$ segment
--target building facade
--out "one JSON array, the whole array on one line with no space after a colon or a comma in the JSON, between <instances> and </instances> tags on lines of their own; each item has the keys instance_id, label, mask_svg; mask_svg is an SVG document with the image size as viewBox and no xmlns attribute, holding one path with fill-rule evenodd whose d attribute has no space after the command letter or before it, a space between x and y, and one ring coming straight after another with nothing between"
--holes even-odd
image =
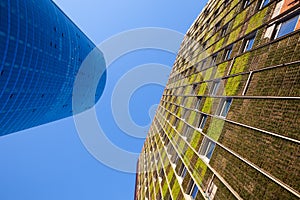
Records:
<instances>
[{"instance_id":1,"label":"building facade","mask_svg":"<svg viewBox=\"0 0 300 200\"><path fill-rule=\"evenodd\" d=\"M137 165L135 200L154 199L174 200L191 199L217 199L221 200L240 199L274 200L276 199L300 199L300 60L300 2L292 0L210 0L187 33L183 42L152 124Z\"/></svg>"},{"instance_id":2,"label":"building facade","mask_svg":"<svg viewBox=\"0 0 300 200\"><path fill-rule=\"evenodd\" d=\"M64 118L72 115L72 91L75 78L82 63L87 56L96 47L79 28L50 0L27 0L23 1L17 0L1 0L0 3L0 136ZM105 68L105 62L102 54L99 49L97 52L99 59L95 59L93 64L104 70ZM105 78L106 74L104 72L96 93L96 102L102 93L105 83Z\"/></svg>"}]
</instances>

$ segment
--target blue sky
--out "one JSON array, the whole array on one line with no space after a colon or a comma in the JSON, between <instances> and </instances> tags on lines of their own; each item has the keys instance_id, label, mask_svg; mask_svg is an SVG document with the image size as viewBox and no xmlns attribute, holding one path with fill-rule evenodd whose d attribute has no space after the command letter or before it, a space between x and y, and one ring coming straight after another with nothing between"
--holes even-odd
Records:
<instances>
[{"instance_id":1,"label":"blue sky","mask_svg":"<svg viewBox=\"0 0 300 200\"><path fill-rule=\"evenodd\" d=\"M85 199L91 200L96 199L103 199L122 200L133 199L135 179L135 175L118 171L107 167L90 155L81 142L75 128L73 117L6 136L0 138L0 200L45 200L70 199L74 200ZM180 32L185 33L205 5L206 1L173 1L169 0L159 1L146 1L136 0L120 1L112 0L108 1L92 0L55 0L65 13L97 44L120 32L136 28L149 27L159 27L172 29ZM110 79L107 86L109 91L113 90L114 86L119 79L131 69L142 64L155 63L172 66L176 55L164 51L145 49L127 54L121 57L112 64L108 72ZM117 125L111 113L110 98L103 100L103 105L97 107L97 112L101 125L109 139L119 147L128 151L139 153L143 144L143 140L126 135ZM135 123L141 126L150 126L149 108L153 105L159 103L164 86L149 84L138 89L131 97L129 105L130 114Z\"/></svg>"}]
</instances>

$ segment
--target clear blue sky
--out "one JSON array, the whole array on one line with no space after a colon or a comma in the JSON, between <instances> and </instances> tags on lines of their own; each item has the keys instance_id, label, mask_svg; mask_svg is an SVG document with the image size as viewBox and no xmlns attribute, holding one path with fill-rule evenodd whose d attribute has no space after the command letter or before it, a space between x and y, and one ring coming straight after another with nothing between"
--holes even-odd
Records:
<instances>
[{"instance_id":1,"label":"clear blue sky","mask_svg":"<svg viewBox=\"0 0 300 200\"><path fill-rule=\"evenodd\" d=\"M69 118L6 136L0 138L0 200L9 200L87 200L125 200L133 199L134 193L135 175L114 170L102 164L91 156L82 144L75 129L73 118ZM185 33L202 9L207 1L177 1L165 0L161 1L155 0L151 1L135 0L121 1L111 0L107 1L97 0L54 0L70 18L97 44L114 35L126 30L144 27L160 27L172 29L180 32ZM172 66L176 56L166 52L155 50L143 50L127 54L114 62L108 74L111 80L107 87L112 87L127 71L139 65L149 63L157 63ZM132 96L129 107L132 118L139 125L149 125L151 121L148 112L150 106L159 102L163 90L163 86L153 85L148 85L137 90ZM112 116L108 99L103 108L97 109L99 118L104 119L101 123L110 140L121 148L134 152L140 152L144 139L133 138L123 133L117 126Z\"/></svg>"}]
</instances>

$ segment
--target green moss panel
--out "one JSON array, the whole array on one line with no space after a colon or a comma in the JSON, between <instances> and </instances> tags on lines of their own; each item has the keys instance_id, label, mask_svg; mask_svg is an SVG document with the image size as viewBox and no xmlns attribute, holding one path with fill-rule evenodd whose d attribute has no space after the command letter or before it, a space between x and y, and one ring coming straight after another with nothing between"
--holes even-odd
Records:
<instances>
[{"instance_id":1,"label":"green moss panel","mask_svg":"<svg viewBox=\"0 0 300 200\"><path fill-rule=\"evenodd\" d=\"M227 41L227 44L231 44L232 43L238 39L242 29L242 26L239 27L230 33L229 37Z\"/></svg>"},{"instance_id":2,"label":"green moss panel","mask_svg":"<svg viewBox=\"0 0 300 200\"><path fill-rule=\"evenodd\" d=\"M163 198L164 197L165 199L168 195L167 194L169 191L168 186L166 181L165 181L162 187Z\"/></svg>"},{"instance_id":3,"label":"green moss panel","mask_svg":"<svg viewBox=\"0 0 300 200\"><path fill-rule=\"evenodd\" d=\"M208 68L205 73L204 81L210 80L211 75L212 75L213 70L212 66L211 68Z\"/></svg>"},{"instance_id":4,"label":"green moss panel","mask_svg":"<svg viewBox=\"0 0 300 200\"><path fill-rule=\"evenodd\" d=\"M234 22L232 28L233 29L240 25L240 24L244 23L244 22L246 18L248 9L247 9L245 10L244 10L237 15L234 20Z\"/></svg>"},{"instance_id":5,"label":"green moss panel","mask_svg":"<svg viewBox=\"0 0 300 200\"><path fill-rule=\"evenodd\" d=\"M220 63L217 67L217 70L214 78L220 78L224 76L225 74L225 72L229 62L227 62L229 61L225 62L221 64Z\"/></svg>"},{"instance_id":6,"label":"green moss panel","mask_svg":"<svg viewBox=\"0 0 300 200\"><path fill-rule=\"evenodd\" d=\"M223 38L219 40L214 46L214 52L215 52L221 49L223 46L225 38Z\"/></svg>"},{"instance_id":7,"label":"green moss panel","mask_svg":"<svg viewBox=\"0 0 300 200\"><path fill-rule=\"evenodd\" d=\"M193 150L189 147L186 152L185 156L188 160L189 164L194 154Z\"/></svg>"},{"instance_id":8,"label":"green moss panel","mask_svg":"<svg viewBox=\"0 0 300 200\"><path fill-rule=\"evenodd\" d=\"M202 95L201 96L205 94L206 88L207 90L208 85L205 81L204 83L201 83L198 93L198 95Z\"/></svg>"},{"instance_id":9,"label":"green moss panel","mask_svg":"<svg viewBox=\"0 0 300 200\"><path fill-rule=\"evenodd\" d=\"M167 179L169 183L170 183L173 177L174 176L175 176L174 172L172 167L170 167L168 172L167 173Z\"/></svg>"},{"instance_id":10,"label":"green moss panel","mask_svg":"<svg viewBox=\"0 0 300 200\"><path fill-rule=\"evenodd\" d=\"M215 43L217 40L218 34L214 34L209 40L211 44Z\"/></svg>"},{"instance_id":11,"label":"green moss panel","mask_svg":"<svg viewBox=\"0 0 300 200\"><path fill-rule=\"evenodd\" d=\"M207 166L203 161L199 158L195 164L194 162L194 168L193 175L196 179L195 181L200 185L201 185L204 177L206 173L208 167Z\"/></svg>"},{"instance_id":12,"label":"green moss panel","mask_svg":"<svg viewBox=\"0 0 300 200\"><path fill-rule=\"evenodd\" d=\"M181 192L182 194L179 183L177 182L179 181L175 181L172 187L172 195L175 200L179 198L178 197L180 194Z\"/></svg>"},{"instance_id":13,"label":"green moss panel","mask_svg":"<svg viewBox=\"0 0 300 200\"><path fill-rule=\"evenodd\" d=\"M190 144L194 149L199 149L199 147L201 143L200 143L202 139L202 137L201 133L196 130L194 130L192 138Z\"/></svg>"},{"instance_id":14,"label":"green moss panel","mask_svg":"<svg viewBox=\"0 0 300 200\"><path fill-rule=\"evenodd\" d=\"M192 84L195 80L196 76L196 74L191 75L188 79L188 84Z\"/></svg>"},{"instance_id":15,"label":"green moss panel","mask_svg":"<svg viewBox=\"0 0 300 200\"><path fill-rule=\"evenodd\" d=\"M245 34L247 34L253 31L262 25L264 21L264 19L268 11L269 7L267 7L262 10L258 12L253 16L250 18Z\"/></svg>"},{"instance_id":16,"label":"green moss panel","mask_svg":"<svg viewBox=\"0 0 300 200\"><path fill-rule=\"evenodd\" d=\"M238 76L232 77L227 79L227 81L225 87L224 95L229 96L233 96L237 94L239 88L240 82L241 84L242 76L240 75Z\"/></svg>"},{"instance_id":17,"label":"green moss panel","mask_svg":"<svg viewBox=\"0 0 300 200\"><path fill-rule=\"evenodd\" d=\"M188 121L187 122L192 125L193 125L196 118L196 112L192 111L191 110L189 117L188 116Z\"/></svg>"},{"instance_id":18,"label":"green moss panel","mask_svg":"<svg viewBox=\"0 0 300 200\"><path fill-rule=\"evenodd\" d=\"M238 3L242 1L239 0L233 0L230 5L230 9L231 9L236 6L237 6Z\"/></svg>"},{"instance_id":19,"label":"green moss panel","mask_svg":"<svg viewBox=\"0 0 300 200\"><path fill-rule=\"evenodd\" d=\"M209 97L205 99L205 101L204 105L202 109L202 112L210 114L212 108L213 102L213 98L209 98Z\"/></svg>"},{"instance_id":20,"label":"green moss panel","mask_svg":"<svg viewBox=\"0 0 300 200\"><path fill-rule=\"evenodd\" d=\"M185 95L189 95L191 93L192 87L193 86L187 86L184 92Z\"/></svg>"},{"instance_id":21,"label":"green moss panel","mask_svg":"<svg viewBox=\"0 0 300 200\"><path fill-rule=\"evenodd\" d=\"M234 17L236 10L237 9L234 9L230 11L226 16L225 21L224 19L224 24L227 24L231 19L232 21L233 16Z\"/></svg>"},{"instance_id":22,"label":"green moss panel","mask_svg":"<svg viewBox=\"0 0 300 200\"><path fill-rule=\"evenodd\" d=\"M193 99L193 97L186 97L187 99L185 106L185 107L190 108L192 107Z\"/></svg>"},{"instance_id":23,"label":"green moss panel","mask_svg":"<svg viewBox=\"0 0 300 200\"><path fill-rule=\"evenodd\" d=\"M183 113L183 109L185 109L183 107L179 107L177 113L175 114L179 117L181 117Z\"/></svg>"},{"instance_id":24,"label":"green moss panel","mask_svg":"<svg viewBox=\"0 0 300 200\"><path fill-rule=\"evenodd\" d=\"M232 67L230 74L236 74L242 72L244 72L246 68L249 64L249 60L251 52L247 52L249 53L246 53L236 58Z\"/></svg>"},{"instance_id":25,"label":"green moss panel","mask_svg":"<svg viewBox=\"0 0 300 200\"><path fill-rule=\"evenodd\" d=\"M201 72L199 73L198 73L196 78L195 81L195 82L199 82L203 81L203 76Z\"/></svg>"},{"instance_id":26,"label":"green moss panel","mask_svg":"<svg viewBox=\"0 0 300 200\"><path fill-rule=\"evenodd\" d=\"M209 125L209 130L208 128L207 136L208 136L213 139L213 140L218 141L219 138L223 130L224 125L225 121L220 119L215 118L214 117Z\"/></svg>"}]
</instances>

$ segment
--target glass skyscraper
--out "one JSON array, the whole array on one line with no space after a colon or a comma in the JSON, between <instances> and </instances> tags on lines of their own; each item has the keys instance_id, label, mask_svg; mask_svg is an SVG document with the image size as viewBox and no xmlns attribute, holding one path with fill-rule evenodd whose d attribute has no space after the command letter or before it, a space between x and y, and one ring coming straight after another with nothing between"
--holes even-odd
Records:
<instances>
[{"instance_id":1,"label":"glass skyscraper","mask_svg":"<svg viewBox=\"0 0 300 200\"><path fill-rule=\"evenodd\" d=\"M67 117L73 115L72 106L72 92L75 78L83 61L95 47L95 46L75 24L50 0L1 0L0 3L0 136ZM105 62L102 54L100 50L96 50L97 58L93 64L97 66L101 70L105 70ZM96 102L100 97L105 84L106 77L106 73L104 73L99 83L95 97Z\"/></svg>"}]
</instances>

